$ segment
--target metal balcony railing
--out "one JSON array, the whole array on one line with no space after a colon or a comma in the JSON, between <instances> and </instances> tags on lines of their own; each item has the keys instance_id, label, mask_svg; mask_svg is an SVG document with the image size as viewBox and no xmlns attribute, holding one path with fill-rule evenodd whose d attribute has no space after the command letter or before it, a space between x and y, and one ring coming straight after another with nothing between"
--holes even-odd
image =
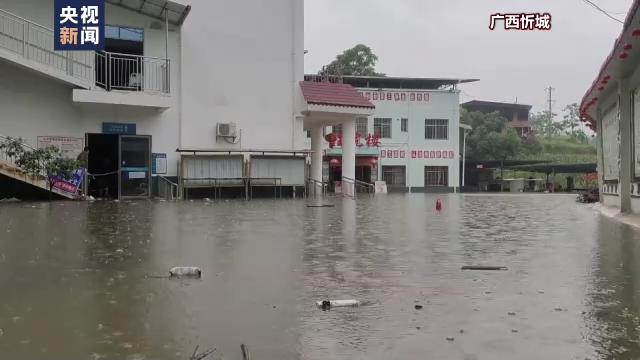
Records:
<instances>
[{"instance_id":1,"label":"metal balcony railing","mask_svg":"<svg viewBox=\"0 0 640 360\"><path fill-rule=\"evenodd\" d=\"M140 91L150 93L170 93L169 82L169 72L170 66L168 59L107 52L97 52L95 55L96 76L95 81L97 85L108 90L117 90Z\"/></svg>"},{"instance_id":2,"label":"metal balcony railing","mask_svg":"<svg viewBox=\"0 0 640 360\"><path fill-rule=\"evenodd\" d=\"M170 94L170 63L168 59L104 52L82 51L54 51L54 31L50 29L8 12L0 9L0 47L15 53L28 60L32 60L56 69L73 77L85 81L89 87L96 85L108 90L122 90Z\"/></svg>"}]
</instances>

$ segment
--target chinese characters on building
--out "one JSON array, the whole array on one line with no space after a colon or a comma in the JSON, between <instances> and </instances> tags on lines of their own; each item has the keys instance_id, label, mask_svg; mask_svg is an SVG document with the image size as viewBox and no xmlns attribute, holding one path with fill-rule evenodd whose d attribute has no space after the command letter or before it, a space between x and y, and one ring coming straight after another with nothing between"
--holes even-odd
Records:
<instances>
[{"instance_id":1,"label":"chinese characters on building","mask_svg":"<svg viewBox=\"0 0 640 360\"><path fill-rule=\"evenodd\" d=\"M415 149L410 151L411 158L438 159L453 159L455 155L454 151L450 150L417 150ZM380 150L380 158L401 158L401 159L406 157L406 152L403 150Z\"/></svg>"},{"instance_id":2,"label":"chinese characters on building","mask_svg":"<svg viewBox=\"0 0 640 360\"><path fill-rule=\"evenodd\" d=\"M379 147L380 143L380 139L379 134L375 133L371 134L371 133L363 137L361 133L356 133L355 142L357 147L362 147L366 145L368 147ZM342 147L343 143L343 133L336 133L336 142L329 142L330 148L334 148L335 146Z\"/></svg>"},{"instance_id":3,"label":"chinese characters on building","mask_svg":"<svg viewBox=\"0 0 640 360\"><path fill-rule=\"evenodd\" d=\"M104 50L104 20L105 0L54 0L54 49L64 51L95 51Z\"/></svg>"},{"instance_id":4,"label":"chinese characters on building","mask_svg":"<svg viewBox=\"0 0 640 360\"><path fill-rule=\"evenodd\" d=\"M364 97L369 100L380 101L408 101L429 102L429 93L425 92L409 92L411 93L403 92L396 92L374 91L361 91Z\"/></svg>"},{"instance_id":5,"label":"chinese characters on building","mask_svg":"<svg viewBox=\"0 0 640 360\"><path fill-rule=\"evenodd\" d=\"M505 30L551 30L551 15L548 13L539 13L501 14L499 13L490 15L490 20L489 29L494 30L501 22Z\"/></svg>"}]
</instances>

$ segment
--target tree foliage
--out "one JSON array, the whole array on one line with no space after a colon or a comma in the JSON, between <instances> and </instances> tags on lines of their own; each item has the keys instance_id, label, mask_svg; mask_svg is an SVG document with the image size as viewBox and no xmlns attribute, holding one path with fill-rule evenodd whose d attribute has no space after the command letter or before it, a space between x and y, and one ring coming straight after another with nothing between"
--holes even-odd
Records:
<instances>
[{"instance_id":1,"label":"tree foliage","mask_svg":"<svg viewBox=\"0 0 640 360\"><path fill-rule=\"evenodd\" d=\"M351 48L347 49L342 53L336 56L335 60L334 60L323 68L330 74L352 75L359 76L386 76L385 74L376 72L375 67L378 60L378 56L374 54L372 50L369 46L362 44L358 44Z\"/></svg>"},{"instance_id":2,"label":"tree foliage","mask_svg":"<svg viewBox=\"0 0 640 360\"><path fill-rule=\"evenodd\" d=\"M530 121L532 126L538 136L545 137L569 136L579 142L585 144L589 142L589 137L581 125L579 113L579 107L577 103L573 103L565 106L562 116L562 120L556 121L557 113L551 113L547 110L530 115Z\"/></svg>"},{"instance_id":3,"label":"tree foliage","mask_svg":"<svg viewBox=\"0 0 640 360\"><path fill-rule=\"evenodd\" d=\"M14 164L28 174L38 177L44 177L49 184L49 190L52 191L53 184L49 179L53 176L66 180L72 179L74 173L78 168L87 165L75 159L67 157L63 153L58 147L52 146L36 149L31 148L20 138L7 137L3 142L0 142L0 150L6 153L7 156L13 159Z\"/></svg>"},{"instance_id":4,"label":"tree foliage","mask_svg":"<svg viewBox=\"0 0 640 360\"><path fill-rule=\"evenodd\" d=\"M535 148L535 144L529 144L512 129L506 128L507 120L500 116L498 112L490 113L484 113L477 111L470 112L462 108L459 121L472 127L466 138L466 156L471 159L494 160L502 160L513 159L521 157L526 148Z\"/></svg>"}]
</instances>

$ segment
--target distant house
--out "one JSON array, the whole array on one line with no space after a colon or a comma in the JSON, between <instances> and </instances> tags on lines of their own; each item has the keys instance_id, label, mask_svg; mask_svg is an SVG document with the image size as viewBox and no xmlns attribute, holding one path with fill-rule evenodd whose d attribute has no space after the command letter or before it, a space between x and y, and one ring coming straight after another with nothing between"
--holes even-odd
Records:
<instances>
[{"instance_id":1,"label":"distant house","mask_svg":"<svg viewBox=\"0 0 640 360\"><path fill-rule=\"evenodd\" d=\"M515 129L518 134L522 137L526 137L532 130L529 120L529 114L532 106L523 104L482 101L473 100L460 105L468 111L478 111L484 113L498 112L503 117L508 120L507 126Z\"/></svg>"}]
</instances>

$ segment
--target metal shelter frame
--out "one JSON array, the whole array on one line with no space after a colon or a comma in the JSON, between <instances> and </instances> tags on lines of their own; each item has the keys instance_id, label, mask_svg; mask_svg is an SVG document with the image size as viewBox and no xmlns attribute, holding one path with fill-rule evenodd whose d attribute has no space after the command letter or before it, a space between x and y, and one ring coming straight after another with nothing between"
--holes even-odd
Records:
<instances>
[{"instance_id":1,"label":"metal shelter frame","mask_svg":"<svg viewBox=\"0 0 640 360\"><path fill-rule=\"evenodd\" d=\"M260 182L267 181L269 185L273 184L274 190L274 198L282 198L282 178L272 177L256 177L246 176L234 178L204 178L192 179L183 177L182 159L178 161L178 195L181 199L184 194L185 201L188 197L188 188L204 188L202 187L214 188L214 199L221 198L222 187L238 187L242 186L244 190L245 200L250 200L253 196L253 186L265 186L265 184L252 184L253 181ZM256 149L183 149L177 148L176 152L182 155L216 155L214 154L241 155L249 154L258 155L281 155L286 154L294 156L308 156L313 152L310 150L278 150ZM210 184L202 185L193 185L185 186L185 183L191 180L201 180L214 182L212 187Z\"/></svg>"}]
</instances>

